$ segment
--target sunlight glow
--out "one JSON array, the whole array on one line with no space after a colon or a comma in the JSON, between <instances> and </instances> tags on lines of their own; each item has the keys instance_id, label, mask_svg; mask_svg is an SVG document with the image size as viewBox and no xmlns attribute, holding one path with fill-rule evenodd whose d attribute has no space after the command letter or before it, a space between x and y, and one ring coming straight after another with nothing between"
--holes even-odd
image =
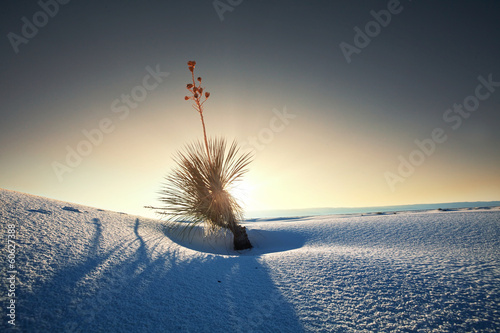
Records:
<instances>
[{"instance_id":1,"label":"sunlight glow","mask_svg":"<svg viewBox=\"0 0 500 333\"><path fill-rule=\"evenodd\" d=\"M235 183L229 190L230 194L234 196L239 204L241 205L244 210L250 209L248 208L252 206L251 204L252 200L252 195L255 191L256 187L252 182L246 179L242 179L241 181Z\"/></svg>"}]
</instances>

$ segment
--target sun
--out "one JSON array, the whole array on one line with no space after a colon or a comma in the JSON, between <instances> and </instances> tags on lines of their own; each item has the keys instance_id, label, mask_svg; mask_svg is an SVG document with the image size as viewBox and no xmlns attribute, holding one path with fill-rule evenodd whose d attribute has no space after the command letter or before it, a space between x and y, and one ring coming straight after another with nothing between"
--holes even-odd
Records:
<instances>
[{"instance_id":1,"label":"sun","mask_svg":"<svg viewBox=\"0 0 500 333\"><path fill-rule=\"evenodd\" d=\"M229 190L229 192L237 201L240 206L245 210L246 210L252 206L251 204L253 200L253 196L252 195L256 187L253 183L246 179L242 179L234 184Z\"/></svg>"}]
</instances>

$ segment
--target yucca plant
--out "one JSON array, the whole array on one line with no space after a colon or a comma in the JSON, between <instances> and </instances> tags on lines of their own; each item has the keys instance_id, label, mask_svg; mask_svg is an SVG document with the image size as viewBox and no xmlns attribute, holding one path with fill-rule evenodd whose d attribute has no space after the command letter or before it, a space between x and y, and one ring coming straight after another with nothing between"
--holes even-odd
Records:
<instances>
[{"instance_id":1,"label":"yucca plant","mask_svg":"<svg viewBox=\"0 0 500 333\"><path fill-rule=\"evenodd\" d=\"M184 150L178 152L174 159L177 166L167 178L161 193L160 201L165 205L155 209L158 213L166 217L170 227L181 228L185 232L198 224L202 224L209 230L226 229L231 231L234 237L234 250L240 250L252 248L245 228L239 224L243 217L243 209L229 191L242 177L247 171L247 167L251 160L250 154L240 154L238 145L234 142L228 147L224 138L207 139L205 124L203 114L203 105L210 96L201 85L202 78L194 76L195 61L189 61L188 65L192 78L192 83L186 84L191 96L186 96L185 100L192 100L194 109L199 113L203 129L204 143L199 141L186 146Z\"/></svg>"}]
</instances>

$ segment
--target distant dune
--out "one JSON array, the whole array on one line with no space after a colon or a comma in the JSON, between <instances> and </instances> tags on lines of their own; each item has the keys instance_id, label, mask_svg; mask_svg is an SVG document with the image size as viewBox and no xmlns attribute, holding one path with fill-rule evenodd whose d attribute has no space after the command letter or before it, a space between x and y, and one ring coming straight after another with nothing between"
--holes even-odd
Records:
<instances>
[{"instance_id":1,"label":"distant dune","mask_svg":"<svg viewBox=\"0 0 500 333\"><path fill-rule=\"evenodd\" d=\"M311 216L342 214L371 213L380 212L388 212L421 211L439 209L453 209L470 208L493 207L500 207L500 201L482 201L478 202L460 202L448 203L426 204L401 205L387 206L361 207L349 207L327 208L290 209L288 210L271 210L251 211L246 215L250 218L275 217Z\"/></svg>"}]
</instances>

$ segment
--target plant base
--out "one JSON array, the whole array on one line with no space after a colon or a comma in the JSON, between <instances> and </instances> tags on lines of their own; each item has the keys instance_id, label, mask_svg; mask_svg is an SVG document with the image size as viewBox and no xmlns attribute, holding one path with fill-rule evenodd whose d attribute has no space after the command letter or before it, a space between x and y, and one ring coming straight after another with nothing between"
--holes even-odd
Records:
<instances>
[{"instance_id":1,"label":"plant base","mask_svg":"<svg viewBox=\"0 0 500 333\"><path fill-rule=\"evenodd\" d=\"M238 251L239 250L251 249L253 247L249 240L246 230L246 227L241 227L243 226L236 225L233 229L232 231L234 236L234 249Z\"/></svg>"}]
</instances>

